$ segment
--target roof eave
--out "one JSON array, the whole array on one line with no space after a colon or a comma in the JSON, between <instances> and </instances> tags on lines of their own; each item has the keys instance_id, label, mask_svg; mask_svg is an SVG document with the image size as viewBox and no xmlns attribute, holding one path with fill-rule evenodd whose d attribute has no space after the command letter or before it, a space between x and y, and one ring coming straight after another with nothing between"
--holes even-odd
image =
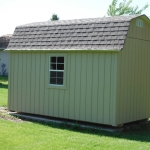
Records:
<instances>
[{"instance_id":1,"label":"roof eave","mask_svg":"<svg viewBox=\"0 0 150 150\"><path fill-rule=\"evenodd\" d=\"M111 52L118 52L122 50L123 49L17 49L19 50L13 49L5 49L5 51L10 51L8 52L13 51L13 52L22 51L26 52L35 51L43 51L41 52L50 51L62 51L60 52L64 51L62 52L67 51L96 51Z\"/></svg>"}]
</instances>

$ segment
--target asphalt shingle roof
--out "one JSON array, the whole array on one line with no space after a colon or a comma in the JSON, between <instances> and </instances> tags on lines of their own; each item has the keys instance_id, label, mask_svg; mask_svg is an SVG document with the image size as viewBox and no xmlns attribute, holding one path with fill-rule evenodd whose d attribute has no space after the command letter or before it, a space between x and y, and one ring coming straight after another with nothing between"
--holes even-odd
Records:
<instances>
[{"instance_id":1,"label":"asphalt shingle roof","mask_svg":"<svg viewBox=\"0 0 150 150\"><path fill-rule=\"evenodd\" d=\"M16 28L8 46L7 50L70 50L70 49L74 50L78 49L79 50L120 50L123 48L127 33L129 28L130 22L133 19L140 16L141 15L133 15L129 16L126 16L108 17L84 19L69 20L51 21L32 23L16 27Z\"/></svg>"}]
</instances>

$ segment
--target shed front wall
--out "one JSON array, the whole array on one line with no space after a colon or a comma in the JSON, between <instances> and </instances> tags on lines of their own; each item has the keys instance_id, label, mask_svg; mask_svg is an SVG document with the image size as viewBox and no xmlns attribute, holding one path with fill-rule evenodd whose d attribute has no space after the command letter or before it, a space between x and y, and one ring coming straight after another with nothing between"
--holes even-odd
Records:
<instances>
[{"instance_id":1,"label":"shed front wall","mask_svg":"<svg viewBox=\"0 0 150 150\"><path fill-rule=\"evenodd\" d=\"M118 53L114 52L101 53L95 52L71 52L63 53L66 54L66 89L59 89L47 88L47 83L49 79L47 79L47 75L49 68L47 62L47 55L52 53L36 52L10 52L10 65L9 88L9 101L8 106L9 110L43 115L71 119L90 122L106 124L111 125L116 124L115 116L116 114L116 89L117 61L117 57Z\"/></svg>"},{"instance_id":2,"label":"shed front wall","mask_svg":"<svg viewBox=\"0 0 150 150\"><path fill-rule=\"evenodd\" d=\"M139 27L136 26L136 19L134 19L131 23L128 33L124 48L118 55L118 60L117 91L117 124L121 124L135 121L148 118L150 117L150 26L141 18L137 18L143 20L144 24L143 28Z\"/></svg>"}]
</instances>

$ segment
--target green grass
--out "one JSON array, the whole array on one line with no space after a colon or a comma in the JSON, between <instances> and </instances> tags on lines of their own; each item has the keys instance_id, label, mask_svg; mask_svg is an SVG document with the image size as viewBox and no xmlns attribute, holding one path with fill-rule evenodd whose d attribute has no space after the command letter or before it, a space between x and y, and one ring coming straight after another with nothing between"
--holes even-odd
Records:
<instances>
[{"instance_id":1,"label":"green grass","mask_svg":"<svg viewBox=\"0 0 150 150\"><path fill-rule=\"evenodd\" d=\"M139 149L146 150L150 149L150 134L149 136L150 130L150 125L146 125L138 128L133 128L133 130L128 131L120 133L110 133L99 131L83 129L79 128L80 129L73 129L73 127L66 127L62 125L52 124L48 125L44 125L39 123L33 122L28 122L18 123L10 121L2 120L0 120L0 149L7 150L41 150L45 150L49 149L56 150L68 149L75 150L97 150L101 149L112 150L137 150Z\"/></svg>"},{"instance_id":2,"label":"green grass","mask_svg":"<svg viewBox=\"0 0 150 150\"><path fill-rule=\"evenodd\" d=\"M45 124L34 122L26 121L22 122L18 122L7 120L1 119L1 112L0 114L0 149L5 150L61 150L65 149L70 150L108 150L146 150L150 149L150 122L146 125L138 125L133 127L129 130L119 133L110 133L102 131L86 129L81 128L78 126L65 126L65 124L57 125L59 124ZM0 106L7 106L7 101L8 83L6 77L0 77Z\"/></svg>"},{"instance_id":3,"label":"green grass","mask_svg":"<svg viewBox=\"0 0 150 150\"><path fill-rule=\"evenodd\" d=\"M7 106L8 94L8 77L6 77L0 76L0 106L5 106L6 107Z\"/></svg>"},{"instance_id":4,"label":"green grass","mask_svg":"<svg viewBox=\"0 0 150 150\"><path fill-rule=\"evenodd\" d=\"M80 150L92 150L97 149L97 150L101 149L114 150L118 149L119 150L135 150L142 149L146 150L150 149L150 134L149 136L150 130L150 125L147 125L139 127L134 127L133 130L128 131L120 133L109 133L100 131L80 129L74 129L70 127L65 127L62 125L50 124L52 125L45 125L38 123L32 122L28 122L18 123L10 121L2 120L0 120L0 149L7 150L17 150L15 149L24 150L45 150L49 149L56 150L68 149L75 150L73 149Z\"/></svg>"}]
</instances>

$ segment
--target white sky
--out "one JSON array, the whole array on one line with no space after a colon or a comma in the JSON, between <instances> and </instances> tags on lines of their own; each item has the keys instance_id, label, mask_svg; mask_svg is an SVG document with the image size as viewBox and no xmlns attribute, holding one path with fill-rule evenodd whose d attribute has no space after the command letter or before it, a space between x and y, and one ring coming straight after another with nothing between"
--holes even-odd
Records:
<instances>
[{"instance_id":1,"label":"white sky","mask_svg":"<svg viewBox=\"0 0 150 150\"><path fill-rule=\"evenodd\" d=\"M56 13L60 18L60 20L76 19L85 18L93 18L107 16L107 10L109 5L111 4L112 0L0 0L0 36L7 34L13 34L14 30L16 26L29 23L34 22L46 21L50 19L53 13ZM133 0L132 6L138 5L140 8L144 6L150 0ZM150 6L149 7L142 13L148 15L146 16L150 16ZM121 1L123 0L119 0L119 2Z\"/></svg>"}]
</instances>

